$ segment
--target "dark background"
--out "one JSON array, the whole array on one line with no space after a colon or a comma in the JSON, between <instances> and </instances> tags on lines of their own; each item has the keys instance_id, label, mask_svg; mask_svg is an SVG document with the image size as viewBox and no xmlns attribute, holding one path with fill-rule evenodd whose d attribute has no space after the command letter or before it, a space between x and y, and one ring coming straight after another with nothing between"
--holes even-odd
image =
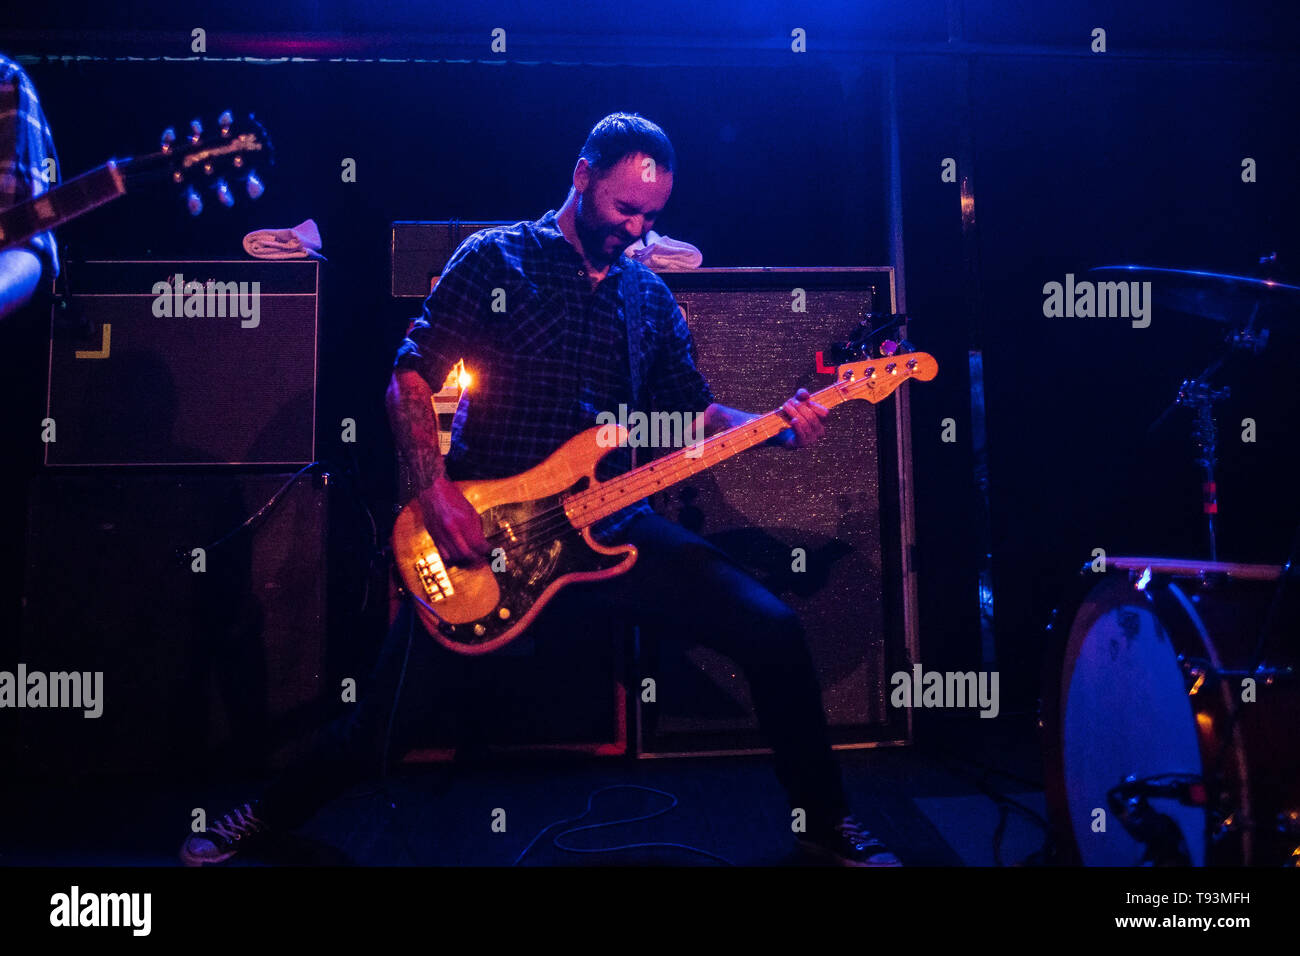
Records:
<instances>
[{"instance_id":1,"label":"dark background","mask_svg":"<svg viewBox=\"0 0 1300 956\"><path fill-rule=\"evenodd\" d=\"M419 303L389 297L388 223L396 219L533 219L563 202L578 149L593 123L612 110L638 111L665 127L680 158L673 197L656 230L700 247L706 266L890 265L888 89L896 90L907 305L913 341L940 359L940 379L912 389L922 662L928 670L981 666L976 577L980 545L967 351L982 350L986 374L987 459L996 634L1004 713L1034 707L1045 622L1092 549L1199 557L1204 551L1186 410L1146 434L1179 385L1215 357L1221 329L1208 320L1157 309L1148 330L1121 319L1044 319L1042 284L1116 261L1250 273L1263 253L1279 252L1278 276L1295 280L1297 66L1294 35L1260 3L1043 4L923 1L902 8L887 3L555 4L480 6L229 3L193 14L171 2L94 7L44 4L8 12L0 50L24 58L53 129L65 178L113 157L154 149L161 128L230 109L256 112L278 147L265 198L191 220L171 192L131 196L59 231L64 258L231 258L246 231L316 219L324 240L319 454L327 461L347 462L337 422L356 419L361 488L386 534L395 483L382 398L394 351ZM1293 488L1297 308L1269 312L1274 339L1265 355L1228 370L1234 398L1220 409L1221 559L1281 562L1300 515ZM17 490L39 457L25 411L39 412L44 362L42 317L3 331L5 358L25 413L8 416L18 448L5 488L12 528ZM945 156L974 184L975 226L963 235L958 185L939 179ZM190 60L190 29L207 29L207 60ZM771 369L772 405L788 391L783 369ZM789 52L792 28L807 29L809 53ZM1239 441L1242 417L1258 421L1258 443ZM507 53L491 53L489 31L507 29ZM1241 159L1257 160L1258 183L1241 183ZM1089 52L1093 28L1106 29L1108 53ZM942 419L956 419L958 442L940 442ZM340 181L343 158L357 160L357 182ZM302 57L312 62L251 62L252 58Z\"/></svg>"}]
</instances>

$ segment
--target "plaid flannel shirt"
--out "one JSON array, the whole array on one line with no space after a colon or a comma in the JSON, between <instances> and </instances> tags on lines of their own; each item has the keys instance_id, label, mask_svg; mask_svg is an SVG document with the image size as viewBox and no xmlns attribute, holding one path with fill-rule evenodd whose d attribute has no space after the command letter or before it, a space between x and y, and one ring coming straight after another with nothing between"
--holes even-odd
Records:
<instances>
[{"instance_id":1,"label":"plaid flannel shirt","mask_svg":"<svg viewBox=\"0 0 1300 956\"><path fill-rule=\"evenodd\" d=\"M45 161L47 157L57 160L51 133L32 82L18 63L0 54L0 209L43 195L50 187L46 179ZM58 275L59 261L53 233L46 231L30 239L21 247L30 250L41 260L46 280ZM57 166L50 181L56 181Z\"/></svg>"},{"instance_id":2,"label":"plaid flannel shirt","mask_svg":"<svg viewBox=\"0 0 1300 956\"><path fill-rule=\"evenodd\" d=\"M485 230L468 237L456 250L397 353L395 368L415 370L437 391L456 362L463 357L473 380L455 414L446 468L453 480L507 478L535 466L575 434L596 425L599 412L618 414L620 404L631 410L700 413L714 401L711 390L695 364L691 334L670 290L651 270L623 254L593 291L581 256L558 229L555 209L538 220ZM610 542L635 516L652 510L644 500L602 520L592 529L599 541ZM631 468L631 448L611 448L596 469L602 482ZM627 297L640 294L639 321L629 329Z\"/></svg>"}]
</instances>

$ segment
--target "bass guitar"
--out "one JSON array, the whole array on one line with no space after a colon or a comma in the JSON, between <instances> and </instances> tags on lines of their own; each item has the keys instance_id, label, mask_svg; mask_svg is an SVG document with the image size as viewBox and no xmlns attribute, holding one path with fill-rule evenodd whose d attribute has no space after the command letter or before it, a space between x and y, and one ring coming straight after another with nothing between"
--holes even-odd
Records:
<instances>
[{"instance_id":1,"label":"bass guitar","mask_svg":"<svg viewBox=\"0 0 1300 956\"><path fill-rule=\"evenodd\" d=\"M493 550L486 566L462 567L444 562L424 525L418 500L410 501L397 516L391 543L399 575L425 629L447 649L467 655L488 654L519 637L553 596L568 583L609 578L627 571L637 558L635 545L603 546L592 537L590 526L619 510L769 440L789 425L779 408L663 456L605 482L595 480L597 463L612 447L626 441L627 430L615 424L593 428L574 436L537 466L511 478L457 482L457 486L480 515L484 534ZM938 372L937 362L927 353L907 353L837 366L834 383L811 396L828 409L851 399L880 402L909 379L932 380ZM610 442L606 429L617 431L617 442Z\"/></svg>"}]
</instances>

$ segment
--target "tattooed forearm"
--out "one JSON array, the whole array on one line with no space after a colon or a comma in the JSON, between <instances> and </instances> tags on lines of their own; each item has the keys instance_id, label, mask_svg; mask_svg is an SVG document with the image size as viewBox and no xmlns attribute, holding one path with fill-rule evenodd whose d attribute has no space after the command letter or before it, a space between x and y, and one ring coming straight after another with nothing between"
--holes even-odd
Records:
<instances>
[{"instance_id":1,"label":"tattooed forearm","mask_svg":"<svg viewBox=\"0 0 1300 956\"><path fill-rule=\"evenodd\" d=\"M398 450L412 471L412 479L418 491L425 489L445 473L439 446L439 433L432 402L432 392L428 384L418 373L407 370L399 370L392 376L386 398L386 402L390 423Z\"/></svg>"}]
</instances>

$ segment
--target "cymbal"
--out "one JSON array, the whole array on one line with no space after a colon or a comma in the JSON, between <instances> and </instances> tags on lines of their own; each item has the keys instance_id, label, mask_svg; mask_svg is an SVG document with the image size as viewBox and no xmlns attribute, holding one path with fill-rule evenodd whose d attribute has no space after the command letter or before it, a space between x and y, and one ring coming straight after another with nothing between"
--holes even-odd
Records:
<instances>
[{"instance_id":1,"label":"cymbal","mask_svg":"<svg viewBox=\"0 0 1300 956\"><path fill-rule=\"evenodd\" d=\"M1300 287L1268 279L1206 271L1178 269L1130 264L1095 267L1089 272L1122 275L1127 281L1150 281L1152 298L1159 306L1225 323L1237 324L1247 320L1255 306L1286 305L1300 307Z\"/></svg>"}]
</instances>

